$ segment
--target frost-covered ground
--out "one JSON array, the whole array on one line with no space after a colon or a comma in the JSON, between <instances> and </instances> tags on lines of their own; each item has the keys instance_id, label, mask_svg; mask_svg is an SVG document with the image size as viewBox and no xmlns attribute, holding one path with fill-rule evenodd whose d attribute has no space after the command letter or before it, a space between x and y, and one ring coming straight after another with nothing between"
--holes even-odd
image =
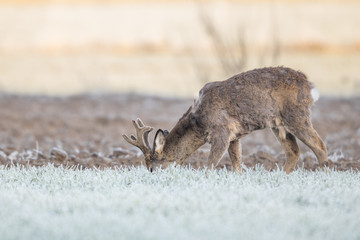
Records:
<instances>
[{"instance_id":1,"label":"frost-covered ground","mask_svg":"<svg viewBox=\"0 0 360 240\"><path fill-rule=\"evenodd\" d=\"M208 172L184 168L171 167L151 174L145 168L92 170L84 170L57 168L50 165L37 168L0 167L0 239L173 239L332 239L360 239L360 173L348 171L315 172L299 170L287 176L281 171L266 171L262 168L254 170L249 169L242 175L224 170L210 171Z\"/></svg>"}]
</instances>

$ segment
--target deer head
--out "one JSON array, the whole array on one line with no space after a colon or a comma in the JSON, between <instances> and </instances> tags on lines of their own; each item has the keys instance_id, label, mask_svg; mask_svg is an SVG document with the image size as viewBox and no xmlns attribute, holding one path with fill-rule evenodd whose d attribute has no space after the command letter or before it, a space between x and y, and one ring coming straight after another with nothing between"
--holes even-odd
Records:
<instances>
[{"instance_id":1,"label":"deer head","mask_svg":"<svg viewBox=\"0 0 360 240\"><path fill-rule=\"evenodd\" d=\"M165 158L163 158L163 148L164 148L168 131L164 131L160 129L156 132L152 149L149 144L148 137L149 133L154 129L149 126L145 126L143 122L139 118L136 120L131 120L136 130L136 137L132 135L129 138L127 135L123 134L124 139L129 143L139 148L143 153L145 157L145 163L148 170L152 172L152 171L161 166L165 163Z\"/></svg>"}]
</instances>

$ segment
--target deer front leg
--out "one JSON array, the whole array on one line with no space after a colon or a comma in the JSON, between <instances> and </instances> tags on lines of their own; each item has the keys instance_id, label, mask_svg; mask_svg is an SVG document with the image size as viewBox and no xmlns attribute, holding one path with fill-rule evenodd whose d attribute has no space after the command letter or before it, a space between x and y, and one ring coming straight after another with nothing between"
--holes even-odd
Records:
<instances>
[{"instance_id":1,"label":"deer front leg","mask_svg":"<svg viewBox=\"0 0 360 240\"><path fill-rule=\"evenodd\" d=\"M208 160L208 169L212 169L216 168L216 167L225 153L229 146L229 143L228 138L220 138L219 136L211 141L211 145L210 154Z\"/></svg>"},{"instance_id":2,"label":"deer front leg","mask_svg":"<svg viewBox=\"0 0 360 240\"><path fill-rule=\"evenodd\" d=\"M230 158L231 159L234 171L241 172L242 172L241 161L241 154L242 150L240 140L233 140L235 141L231 141L229 146L228 151Z\"/></svg>"}]
</instances>

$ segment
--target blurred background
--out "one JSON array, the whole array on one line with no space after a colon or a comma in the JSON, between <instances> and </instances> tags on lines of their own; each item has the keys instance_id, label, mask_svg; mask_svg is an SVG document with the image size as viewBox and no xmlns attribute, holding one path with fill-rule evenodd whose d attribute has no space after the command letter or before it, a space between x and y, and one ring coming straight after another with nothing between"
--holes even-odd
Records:
<instances>
[{"instance_id":1,"label":"blurred background","mask_svg":"<svg viewBox=\"0 0 360 240\"><path fill-rule=\"evenodd\" d=\"M304 1L300 0L266 1L258 0L254 1L236 0L226 1L146 0L0 0L0 91L8 93L58 95L68 95L86 93L104 93L133 92L154 95L188 97L193 97L205 82L223 80L239 72L265 66L284 65L303 71L316 85L322 94L336 96L351 96L360 95L360 1L339 0L335 1Z\"/></svg>"}]
</instances>

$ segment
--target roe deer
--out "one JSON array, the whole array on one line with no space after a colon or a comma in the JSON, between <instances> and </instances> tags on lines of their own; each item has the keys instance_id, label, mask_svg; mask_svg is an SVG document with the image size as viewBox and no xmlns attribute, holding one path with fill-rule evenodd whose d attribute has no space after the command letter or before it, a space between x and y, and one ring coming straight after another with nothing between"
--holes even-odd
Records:
<instances>
[{"instance_id":1,"label":"roe deer","mask_svg":"<svg viewBox=\"0 0 360 240\"><path fill-rule=\"evenodd\" d=\"M207 84L200 90L198 98L169 133L159 129L156 133L152 149L148 141L148 134L154 128L144 125L140 119L133 121L138 137L123 135L124 139L141 150L145 156L146 167L151 171L161 165L165 167L170 163L183 164L186 158L206 142L210 143L211 147L208 163L209 168L216 167L227 150L230 156L234 170L241 171L241 145L239 139L255 130L270 128L281 144L285 151L287 159L284 169L288 174L293 171L298 160L300 153L295 137L302 140L315 154L322 169L327 161L327 151L324 143L312 126L310 118L310 108L319 96L317 91L302 72L283 67L271 67L252 70L236 75L225 81L213 82Z\"/></svg>"}]
</instances>

